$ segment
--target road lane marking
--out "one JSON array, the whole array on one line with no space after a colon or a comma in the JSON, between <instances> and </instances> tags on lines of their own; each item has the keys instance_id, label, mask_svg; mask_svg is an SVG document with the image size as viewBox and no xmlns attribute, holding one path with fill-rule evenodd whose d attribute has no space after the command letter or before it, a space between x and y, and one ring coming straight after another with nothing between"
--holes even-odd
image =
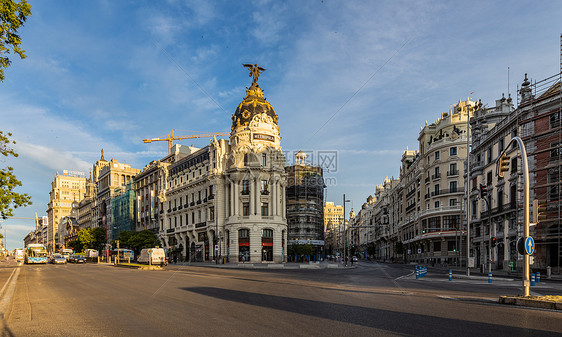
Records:
<instances>
[{"instance_id":1,"label":"road lane marking","mask_svg":"<svg viewBox=\"0 0 562 337\"><path fill-rule=\"evenodd\" d=\"M11 302L13 296L15 291L15 285L21 269L17 268L12 274L6 284L2 290L2 298L0 301L0 318L4 320L4 315Z\"/></svg>"}]
</instances>

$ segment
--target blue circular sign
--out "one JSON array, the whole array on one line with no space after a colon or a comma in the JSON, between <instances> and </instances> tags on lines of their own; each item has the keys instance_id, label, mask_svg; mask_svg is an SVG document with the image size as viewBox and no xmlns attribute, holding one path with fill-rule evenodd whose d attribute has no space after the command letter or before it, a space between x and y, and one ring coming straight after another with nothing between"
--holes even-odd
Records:
<instances>
[{"instance_id":1,"label":"blue circular sign","mask_svg":"<svg viewBox=\"0 0 562 337\"><path fill-rule=\"evenodd\" d=\"M527 255L531 255L534 253L535 249L535 243L533 238L531 237L527 237L525 240L525 251Z\"/></svg>"}]
</instances>

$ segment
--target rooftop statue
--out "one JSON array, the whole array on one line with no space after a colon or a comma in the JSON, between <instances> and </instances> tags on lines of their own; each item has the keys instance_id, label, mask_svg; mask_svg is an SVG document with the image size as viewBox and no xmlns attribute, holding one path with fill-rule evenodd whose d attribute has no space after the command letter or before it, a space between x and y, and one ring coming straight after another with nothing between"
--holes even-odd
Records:
<instances>
[{"instance_id":1,"label":"rooftop statue","mask_svg":"<svg viewBox=\"0 0 562 337\"><path fill-rule=\"evenodd\" d=\"M243 66L249 68L250 72L249 77L253 77L252 85L256 84L257 86L257 81L261 73L267 69L265 69L256 65L258 64L251 65L253 64L243 64Z\"/></svg>"}]
</instances>

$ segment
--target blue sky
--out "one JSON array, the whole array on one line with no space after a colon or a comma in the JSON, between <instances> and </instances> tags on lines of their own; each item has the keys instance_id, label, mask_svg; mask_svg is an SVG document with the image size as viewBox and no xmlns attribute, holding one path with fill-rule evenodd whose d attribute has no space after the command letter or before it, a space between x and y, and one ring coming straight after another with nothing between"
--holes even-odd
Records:
<instances>
[{"instance_id":1,"label":"blue sky","mask_svg":"<svg viewBox=\"0 0 562 337\"><path fill-rule=\"evenodd\" d=\"M326 199L341 204L343 192L352 202L348 207L358 208L385 177L398 177L401 154L408 147L415 150L420 127L470 95L491 105L508 90L508 70L510 66L510 91L513 97L526 71L532 79L539 80L559 72L562 5L559 1L543 1L538 5L528 1L230 1L30 1L33 13L20 31L27 60L14 59L0 88L0 130L12 132L20 158L3 160L2 166L12 165L24 185L18 190L32 195L33 205L16 211L16 216L29 217L46 214L50 185L55 173L64 169L88 172L103 148L106 159L114 158L138 168L167 154L166 142L143 144L141 139L164 136L174 128L177 134L190 134L194 131L229 132L231 116L252 81L242 63L255 63L267 69L258 81L278 115L284 151L311 150L317 163L319 153L337 153L337 169L325 175L330 181ZM23 245L23 238L33 227L33 221L13 219L1 222L9 250ZM210 139L180 141L185 145L205 146Z\"/></svg>"}]
</instances>

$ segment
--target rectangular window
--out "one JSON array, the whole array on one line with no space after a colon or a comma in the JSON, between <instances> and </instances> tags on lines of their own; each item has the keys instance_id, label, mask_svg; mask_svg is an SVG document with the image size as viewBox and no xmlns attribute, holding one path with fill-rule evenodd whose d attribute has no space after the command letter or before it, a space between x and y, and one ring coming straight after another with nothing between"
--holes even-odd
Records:
<instances>
[{"instance_id":1,"label":"rectangular window","mask_svg":"<svg viewBox=\"0 0 562 337\"><path fill-rule=\"evenodd\" d=\"M457 181L451 181L449 184L449 188L451 193L453 193L457 192Z\"/></svg>"},{"instance_id":2,"label":"rectangular window","mask_svg":"<svg viewBox=\"0 0 562 337\"><path fill-rule=\"evenodd\" d=\"M440 202L439 201L435 201L434 206L435 208L439 208L440 206Z\"/></svg>"},{"instance_id":3,"label":"rectangular window","mask_svg":"<svg viewBox=\"0 0 562 337\"><path fill-rule=\"evenodd\" d=\"M212 207L209 207L209 219L210 221L214 221L214 206L210 206Z\"/></svg>"},{"instance_id":4,"label":"rectangular window","mask_svg":"<svg viewBox=\"0 0 562 337\"><path fill-rule=\"evenodd\" d=\"M248 154L244 154L244 166L248 166L249 164L249 156Z\"/></svg>"},{"instance_id":5,"label":"rectangular window","mask_svg":"<svg viewBox=\"0 0 562 337\"><path fill-rule=\"evenodd\" d=\"M267 166L267 155L268 154L264 153L262 155L262 166L265 166L263 167Z\"/></svg>"},{"instance_id":6,"label":"rectangular window","mask_svg":"<svg viewBox=\"0 0 562 337\"><path fill-rule=\"evenodd\" d=\"M248 180L243 180L242 183L242 194L245 195L249 195L250 191L250 181Z\"/></svg>"},{"instance_id":7,"label":"rectangular window","mask_svg":"<svg viewBox=\"0 0 562 337\"><path fill-rule=\"evenodd\" d=\"M499 139L498 146L498 153L502 152L504 149L504 141L502 138L500 141Z\"/></svg>"},{"instance_id":8,"label":"rectangular window","mask_svg":"<svg viewBox=\"0 0 562 337\"><path fill-rule=\"evenodd\" d=\"M249 202L244 202L243 205L243 216L249 216L250 214L250 209Z\"/></svg>"},{"instance_id":9,"label":"rectangular window","mask_svg":"<svg viewBox=\"0 0 562 337\"><path fill-rule=\"evenodd\" d=\"M264 216L269 216L269 212L268 203L264 202L263 204L262 202L261 209L261 215Z\"/></svg>"},{"instance_id":10,"label":"rectangular window","mask_svg":"<svg viewBox=\"0 0 562 337\"><path fill-rule=\"evenodd\" d=\"M433 251L436 252L440 252L441 250L441 242L439 241L437 241L433 243Z\"/></svg>"},{"instance_id":11,"label":"rectangular window","mask_svg":"<svg viewBox=\"0 0 562 337\"><path fill-rule=\"evenodd\" d=\"M487 185L492 185L492 171L491 171L487 173Z\"/></svg>"},{"instance_id":12,"label":"rectangular window","mask_svg":"<svg viewBox=\"0 0 562 337\"><path fill-rule=\"evenodd\" d=\"M555 161L559 160L560 154L560 147L558 143L559 142L555 142L550 144L550 161Z\"/></svg>"},{"instance_id":13,"label":"rectangular window","mask_svg":"<svg viewBox=\"0 0 562 337\"><path fill-rule=\"evenodd\" d=\"M550 128L556 128L560 126L560 116L558 112L556 112L550 115Z\"/></svg>"},{"instance_id":14,"label":"rectangular window","mask_svg":"<svg viewBox=\"0 0 562 337\"><path fill-rule=\"evenodd\" d=\"M449 169L449 174L450 176L457 175L458 175L457 168L457 164L455 163L451 163Z\"/></svg>"},{"instance_id":15,"label":"rectangular window","mask_svg":"<svg viewBox=\"0 0 562 337\"><path fill-rule=\"evenodd\" d=\"M457 154L457 147L451 147L450 150L450 156L456 156Z\"/></svg>"},{"instance_id":16,"label":"rectangular window","mask_svg":"<svg viewBox=\"0 0 562 337\"><path fill-rule=\"evenodd\" d=\"M435 153L435 160L438 160L440 157L440 153L441 152L437 151Z\"/></svg>"},{"instance_id":17,"label":"rectangular window","mask_svg":"<svg viewBox=\"0 0 562 337\"><path fill-rule=\"evenodd\" d=\"M449 202L449 206L456 206L457 204L457 199L450 199Z\"/></svg>"},{"instance_id":18,"label":"rectangular window","mask_svg":"<svg viewBox=\"0 0 562 337\"><path fill-rule=\"evenodd\" d=\"M261 194L269 194L268 185L268 180L261 180Z\"/></svg>"},{"instance_id":19,"label":"rectangular window","mask_svg":"<svg viewBox=\"0 0 562 337\"><path fill-rule=\"evenodd\" d=\"M456 251L456 242L454 241L448 241L448 251Z\"/></svg>"},{"instance_id":20,"label":"rectangular window","mask_svg":"<svg viewBox=\"0 0 562 337\"><path fill-rule=\"evenodd\" d=\"M489 165L492 161L492 148L490 148L492 147L488 148L487 153L487 162Z\"/></svg>"}]
</instances>

